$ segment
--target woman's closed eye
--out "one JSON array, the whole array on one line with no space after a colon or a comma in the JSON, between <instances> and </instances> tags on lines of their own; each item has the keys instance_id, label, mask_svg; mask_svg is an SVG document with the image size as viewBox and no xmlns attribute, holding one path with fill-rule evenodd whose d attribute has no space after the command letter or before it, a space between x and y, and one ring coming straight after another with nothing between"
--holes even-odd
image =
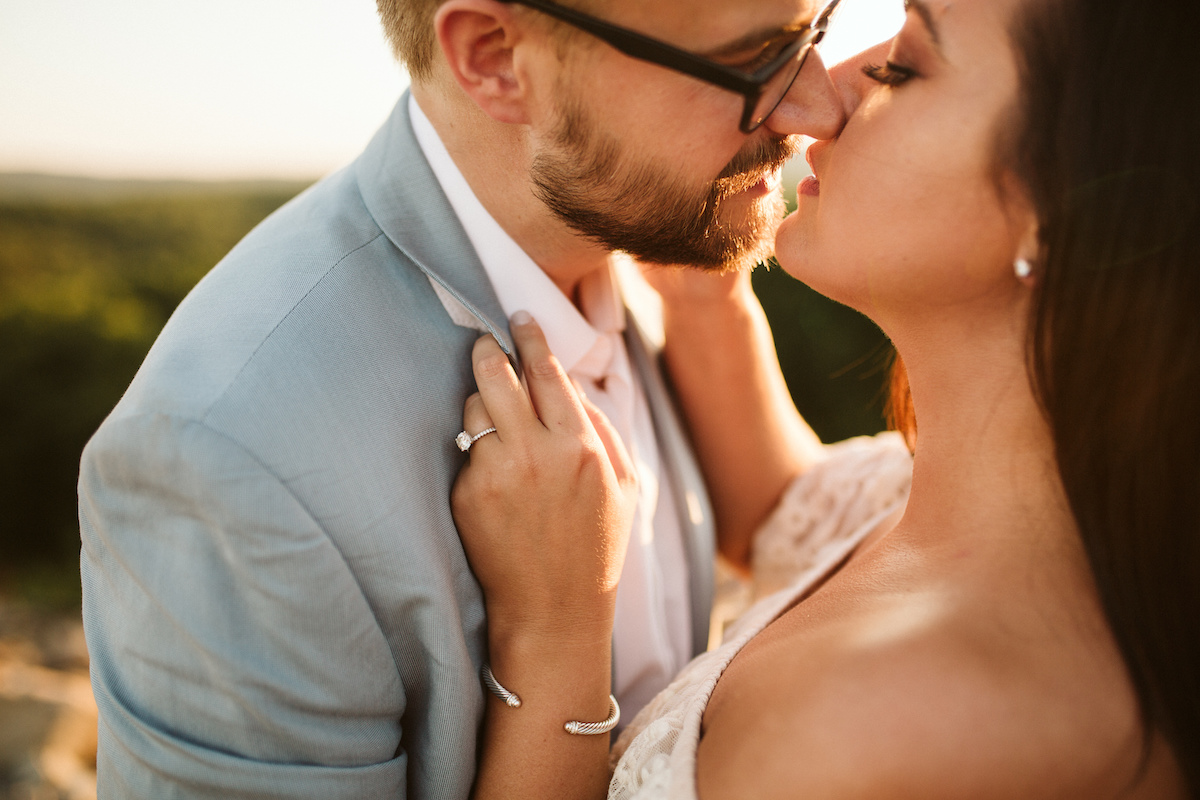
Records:
<instances>
[{"instance_id":1,"label":"woman's closed eye","mask_svg":"<svg viewBox=\"0 0 1200 800\"><path fill-rule=\"evenodd\" d=\"M912 78L917 76L917 72L910 68L902 66L890 60L884 65L867 65L862 68L862 73L875 82L891 87L898 87Z\"/></svg>"}]
</instances>

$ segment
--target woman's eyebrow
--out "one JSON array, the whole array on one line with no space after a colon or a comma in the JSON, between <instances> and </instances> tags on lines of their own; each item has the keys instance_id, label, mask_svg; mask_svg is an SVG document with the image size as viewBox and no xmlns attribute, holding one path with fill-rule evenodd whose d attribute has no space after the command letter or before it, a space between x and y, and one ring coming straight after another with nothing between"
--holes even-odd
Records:
<instances>
[{"instance_id":1,"label":"woman's eyebrow","mask_svg":"<svg viewBox=\"0 0 1200 800\"><path fill-rule=\"evenodd\" d=\"M925 0L905 0L904 5L906 11L914 11L921 18L925 25L934 44L940 49L941 44L940 35L932 10Z\"/></svg>"}]
</instances>

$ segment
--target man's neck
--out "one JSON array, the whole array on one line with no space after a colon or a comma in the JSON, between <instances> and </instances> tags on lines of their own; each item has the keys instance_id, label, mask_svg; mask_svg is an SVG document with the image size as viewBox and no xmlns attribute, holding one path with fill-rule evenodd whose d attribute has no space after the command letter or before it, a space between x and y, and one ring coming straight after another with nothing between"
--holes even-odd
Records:
<instances>
[{"instance_id":1,"label":"man's neck","mask_svg":"<svg viewBox=\"0 0 1200 800\"><path fill-rule=\"evenodd\" d=\"M526 127L495 122L471 103L457 102L435 84L414 84L412 94L430 121L455 164L485 210L546 274L565 296L578 306L578 285L587 276L608 266L612 253L605 248L582 238L554 215L534 194L529 175L532 158L532 149Z\"/></svg>"}]
</instances>

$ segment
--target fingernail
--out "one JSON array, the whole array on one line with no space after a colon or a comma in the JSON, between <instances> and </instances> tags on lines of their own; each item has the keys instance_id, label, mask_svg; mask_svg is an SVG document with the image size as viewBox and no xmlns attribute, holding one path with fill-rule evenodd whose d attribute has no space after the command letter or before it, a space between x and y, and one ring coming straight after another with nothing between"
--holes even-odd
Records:
<instances>
[{"instance_id":1,"label":"fingernail","mask_svg":"<svg viewBox=\"0 0 1200 800\"><path fill-rule=\"evenodd\" d=\"M512 325L526 325L534 322L533 318L529 312L524 310L519 310L513 314L510 320Z\"/></svg>"}]
</instances>

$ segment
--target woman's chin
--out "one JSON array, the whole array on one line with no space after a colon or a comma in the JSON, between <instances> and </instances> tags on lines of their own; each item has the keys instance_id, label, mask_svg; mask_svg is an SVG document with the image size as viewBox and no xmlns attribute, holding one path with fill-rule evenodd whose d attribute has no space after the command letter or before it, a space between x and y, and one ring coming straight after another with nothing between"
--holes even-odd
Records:
<instances>
[{"instance_id":1,"label":"woman's chin","mask_svg":"<svg viewBox=\"0 0 1200 800\"><path fill-rule=\"evenodd\" d=\"M854 285L847 285L847 281L858 276L844 265L836 266L830 261L837 262L837 253L823 253L818 237L813 234L803 217L803 202L800 209L787 216L778 228L775 244L775 259L783 270L818 293L835 301L862 311L862 297L857 297Z\"/></svg>"},{"instance_id":2,"label":"woman's chin","mask_svg":"<svg viewBox=\"0 0 1200 800\"><path fill-rule=\"evenodd\" d=\"M775 241L775 257L781 268L791 276L807 283L803 274L807 247L807 236L802 229L803 223L800 209L784 217L777 230Z\"/></svg>"}]
</instances>

